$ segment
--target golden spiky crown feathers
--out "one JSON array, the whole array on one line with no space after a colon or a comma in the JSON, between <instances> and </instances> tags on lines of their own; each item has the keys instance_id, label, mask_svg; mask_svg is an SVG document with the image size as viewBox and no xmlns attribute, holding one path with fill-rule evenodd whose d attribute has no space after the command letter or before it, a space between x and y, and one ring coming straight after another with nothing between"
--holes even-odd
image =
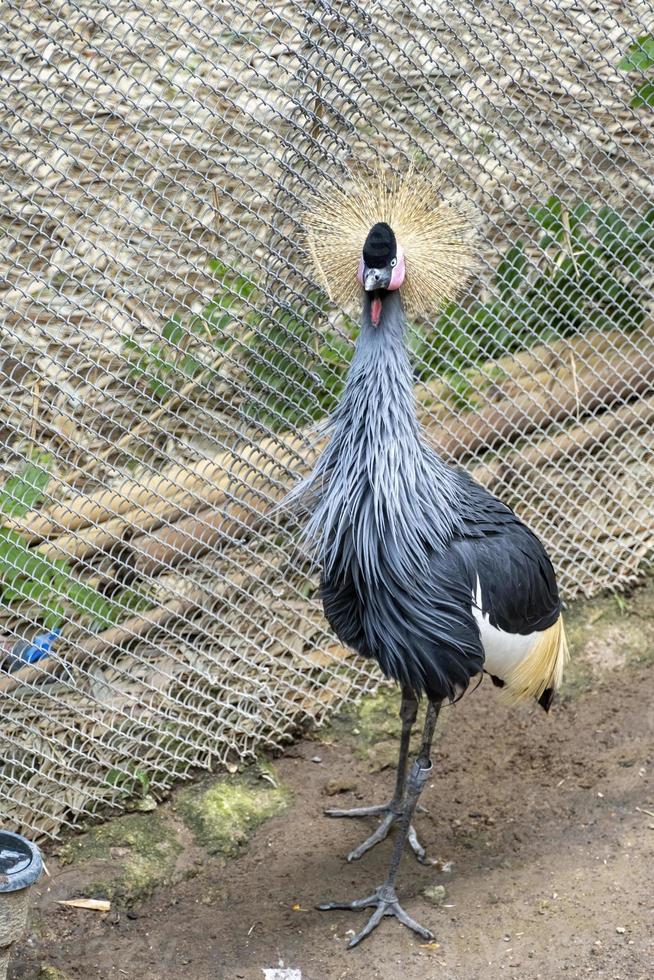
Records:
<instances>
[{"instance_id":1,"label":"golden spiky crown feathers","mask_svg":"<svg viewBox=\"0 0 654 980\"><path fill-rule=\"evenodd\" d=\"M357 271L365 239L372 226L385 221L392 229L405 254L406 278L401 290L405 307L411 315L434 314L444 303L456 298L477 266L475 255L476 224L473 207L461 201L446 199L440 179L412 165L398 174L379 165L370 170L349 171L343 182L317 193L304 215L306 246L319 282L334 303L345 309L352 308L358 302L361 288L357 280Z\"/></svg>"}]
</instances>

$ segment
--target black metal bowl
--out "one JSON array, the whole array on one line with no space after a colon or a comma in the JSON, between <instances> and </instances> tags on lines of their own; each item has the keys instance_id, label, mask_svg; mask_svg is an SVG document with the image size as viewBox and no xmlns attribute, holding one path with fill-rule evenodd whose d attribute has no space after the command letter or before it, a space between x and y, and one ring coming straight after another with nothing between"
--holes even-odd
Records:
<instances>
[{"instance_id":1,"label":"black metal bowl","mask_svg":"<svg viewBox=\"0 0 654 980\"><path fill-rule=\"evenodd\" d=\"M40 852L37 846L20 835L5 831L0 831L0 893L16 891L30 886L37 881L43 871L43 864Z\"/></svg>"}]
</instances>

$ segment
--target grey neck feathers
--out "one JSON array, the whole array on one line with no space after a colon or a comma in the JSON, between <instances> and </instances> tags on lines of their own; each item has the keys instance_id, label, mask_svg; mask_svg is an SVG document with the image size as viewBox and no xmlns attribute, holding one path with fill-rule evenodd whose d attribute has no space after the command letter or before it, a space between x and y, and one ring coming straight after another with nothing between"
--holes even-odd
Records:
<instances>
[{"instance_id":1,"label":"grey neck feathers","mask_svg":"<svg viewBox=\"0 0 654 980\"><path fill-rule=\"evenodd\" d=\"M386 294L378 327L371 325L369 298L365 295L362 328L341 401L330 420L331 438L309 478L292 492L291 498L302 502L310 514L306 530L307 537L316 544L317 556L326 575L344 573L355 561L359 573L374 585L382 567L389 567L384 558L392 556L391 566L401 575L410 574L450 539L457 529L456 506L460 485L453 471L444 464L423 440L415 409L412 370L405 344L405 317L398 291Z\"/></svg>"}]
</instances>

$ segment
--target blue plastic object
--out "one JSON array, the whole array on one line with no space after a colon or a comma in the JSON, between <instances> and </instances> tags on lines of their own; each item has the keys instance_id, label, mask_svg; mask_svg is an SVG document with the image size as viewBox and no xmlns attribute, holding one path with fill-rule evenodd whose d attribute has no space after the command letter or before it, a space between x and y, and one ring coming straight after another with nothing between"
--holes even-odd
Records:
<instances>
[{"instance_id":1,"label":"blue plastic object","mask_svg":"<svg viewBox=\"0 0 654 980\"><path fill-rule=\"evenodd\" d=\"M61 627L47 633L39 634L33 640L21 639L14 642L9 648L5 647L5 653L0 658L0 669L8 673L14 672L24 666L36 663L51 652L53 646L61 633Z\"/></svg>"},{"instance_id":2,"label":"blue plastic object","mask_svg":"<svg viewBox=\"0 0 654 980\"><path fill-rule=\"evenodd\" d=\"M30 886L38 880L43 870L43 864L40 852L37 846L20 835L5 831L0 831L0 893L13 892Z\"/></svg>"}]
</instances>

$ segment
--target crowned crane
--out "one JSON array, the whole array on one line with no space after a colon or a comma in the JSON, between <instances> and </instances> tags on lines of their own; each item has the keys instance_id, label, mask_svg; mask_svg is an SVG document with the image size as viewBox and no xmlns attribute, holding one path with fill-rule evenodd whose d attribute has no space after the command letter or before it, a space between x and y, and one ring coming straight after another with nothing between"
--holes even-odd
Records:
<instances>
[{"instance_id":1,"label":"crowned crane","mask_svg":"<svg viewBox=\"0 0 654 980\"><path fill-rule=\"evenodd\" d=\"M430 751L440 706L461 696L474 676L486 671L511 701L535 698L548 711L568 654L553 566L541 542L508 507L464 472L447 464L426 441L415 412L412 369L406 343L406 307L412 312L432 312L456 294L474 267L473 224L466 206L446 202L429 176L410 168L401 177L389 177L380 169L320 196L306 216L307 246L319 279L333 299L345 307L358 293L363 304L360 332L341 401L330 420L329 439L310 476L291 491L290 500L305 512L307 538L313 542L321 569L321 594L326 617L340 640L363 657L376 659L383 673L400 684L402 733L394 793L388 805L326 811L330 816L381 816L376 831L347 857L355 860L386 836L395 822L399 830L385 881L369 896L349 902L325 902L319 909L373 909L370 919L348 945L355 946L389 915L429 940L433 934L406 914L395 893L398 868L407 840L419 859L425 857L411 822L424 783L433 775ZM421 695L428 701L420 749L410 769L408 763L411 733Z\"/></svg>"}]
</instances>

